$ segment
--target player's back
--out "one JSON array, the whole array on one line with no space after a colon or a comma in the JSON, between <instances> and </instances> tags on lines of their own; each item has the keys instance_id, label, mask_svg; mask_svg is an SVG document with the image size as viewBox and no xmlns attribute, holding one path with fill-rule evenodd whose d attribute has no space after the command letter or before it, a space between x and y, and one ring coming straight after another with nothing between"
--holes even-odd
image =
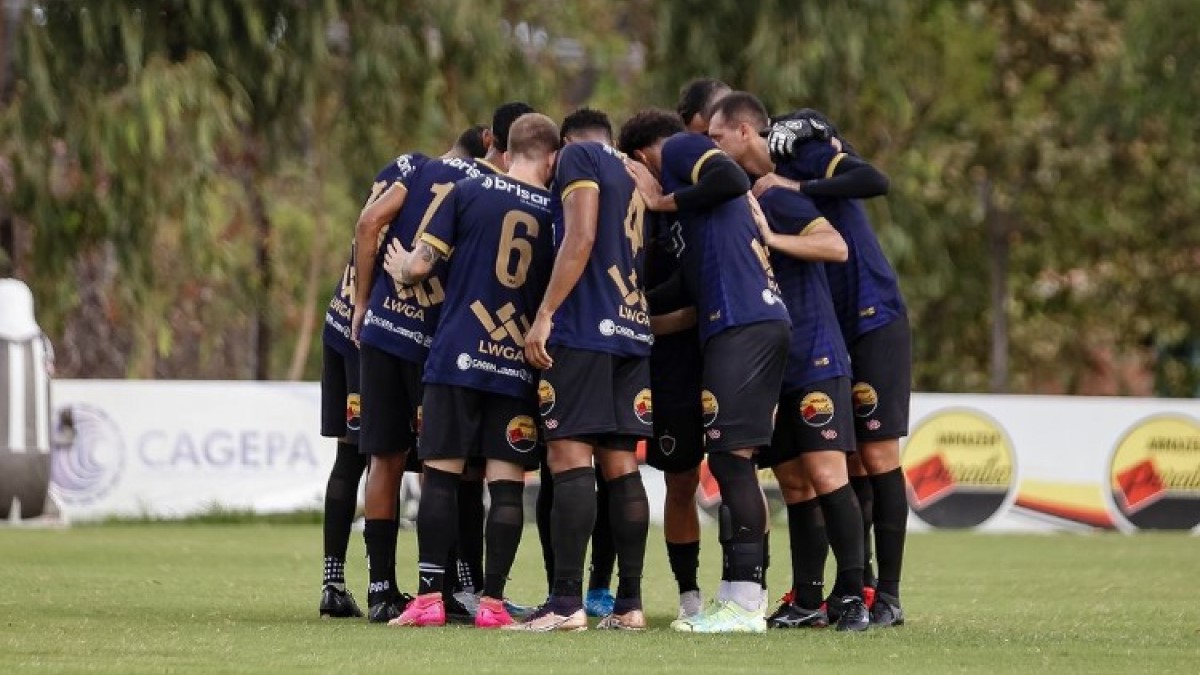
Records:
<instances>
[{"instance_id":1,"label":"player's back","mask_svg":"<svg viewBox=\"0 0 1200 675\"><path fill-rule=\"evenodd\" d=\"M462 386L514 396L524 396L533 394L534 373L524 362L524 338L545 291L553 261L551 198L549 190L498 175L461 180L422 233L421 240L448 257L445 269L446 297L426 366L426 382Z\"/></svg>"},{"instance_id":2,"label":"player's back","mask_svg":"<svg viewBox=\"0 0 1200 675\"><path fill-rule=\"evenodd\" d=\"M363 342L403 358L419 363L425 359L445 296L442 267L438 266L426 280L410 286L401 285L381 269L383 255L393 241L398 241L407 249L411 249L430 220L458 181L494 173L496 169L482 160L454 157L443 157L426 160L403 180L408 191L404 203L390 224L380 246L374 283L361 337Z\"/></svg>"},{"instance_id":3,"label":"player's back","mask_svg":"<svg viewBox=\"0 0 1200 675\"><path fill-rule=\"evenodd\" d=\"M777 282L792 321L791 345L784 379L785 391L834 377L850 375L849 356L839 326L823 264L800 259L772 250L771 259ZM817 222L825 219L810 198L797 192L775 187L759 197L760 204L773 230L786 235L800 235Z\"/></svg>"},{"instance_id":4,"label":"player's back","mask_svg":"<svg viewBox=\"0 0 1200 675\"><path fill-rule=\"evenodd\" d=\"M632 356L648 356L652 341L642 278L645 256L645 206L619 152L607 145L595 142L568 143L559 154L556 181L562 201L579 188L598 190L597 226L592 250L578 283L555 314L555 328L549 342L575 348ZM559 233L556 243L561 243L564 233Z\"/></svg>"},{"instance_id":5,"label":"player's back","mask_svg":"<svg viewBox=\"0 0 1200 675\"><path fill-rule=\"evenodd\" d=\"M696 300L701 338L705 340L726 328L773 320L789 321L786 309L780 299L766 250L762 243L747 197L736 197L704 211L679 211L685 246L683 264L685 285ZM684 132L671 137L664 144L662 151L662 179L664 191L672 193L697 181L705 162L722 153L706 135Z\"/></svg>"},{"instance_id":6,"label":"player's back","mask_svg":"<svg viewBox=\"0 0 1200 675\"><path fill-rule=\"evenodd\" d=\"M826 272L843 334L848 343L867 332L885 325L906 314L896 274L884 253L861 201L852 199L814 197L813 202L846 241L849 253L847 262L826 264ZM805 181L832 177L839 162L848 155L829 143L809 142L799 146L796 158L777 167L777 172L784 177Z\"/></svg>"}]
</instances>

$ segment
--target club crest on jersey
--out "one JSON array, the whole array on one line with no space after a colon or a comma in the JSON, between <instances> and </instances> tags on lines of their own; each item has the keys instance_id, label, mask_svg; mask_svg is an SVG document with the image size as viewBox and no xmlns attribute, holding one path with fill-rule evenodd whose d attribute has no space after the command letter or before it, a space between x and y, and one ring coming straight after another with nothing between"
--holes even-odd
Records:
<instances>
[{"instance_id":1,"label":"club crest on jersey","mask_svg":"<svg viewBox=\"0 0 1200 675\"><path fill-rule=\"evenodd\" d=\"M346 404L346 426L348 430L355 431L359 431L361 424L361 401L359 393L348 394Z\"/></svg>"},{"instance_id":2,"label":"club crest on jersey","mask_svg":"<svg viewBox=\"0 0 1200 675\"><path fill-rule=\"evenodd\" d=\"M506 433L506 439L510 447L517 452L524 453L531 452L537 445L537 433L535 424L533 419L526 415L520 415L511 419L507 426Z\"/></svg>"},{"instance_id":3,"label":"club crest on jersey","mask_svg":"<svg viewBox=\"0 0 1200 675\"><path fill-rule=\"evenodd\" d=\"M653 418L653 411L651 389L644 388L635 395L633 403L633 409L635 414L641 423L648 425L652 424Z\"/></svg>"},{"instance_id":4,"label":"club crest on jersey","mask_svg":"<svg viewBox=\"0 0 1200 675\"><path fill-rule=\"evenodd\" d=\"M539 414L544 417L553 411L556 403L556 393L554 388L550 382L545 380L541 380L538 385L537 391L539 402Z\"/></svg>"},{"instance_id":5,"label":"club crest on jersey","mask_svg":"<svg viewBox=\"0 0 1200 675\"><path fill-rule=\"evenodd\" d=\"M851 392L855 416L862 418L868 417L874 413L877 408L878 402L878 396L876 391L873 386L866 382L858 382L853 385L852 394Z\"/></svg>"},{"instance_id":6,"label":"club crest on jersey","mask_svg":"<svg viewBox=\"0 0 1200 675\"><path fill-rule=\"evenodd\" d=\"M831 398L823 392L813 391L804 396L799 405L799 412L805 423L813 427L823 427L833 419L835 411L834 404Z\"/></svg>"},{"instance_id":7,"label":"club crest on jersey","mask_svg":"<svg viewBox=\"0 0 1200 675\"><path fill-rule=\"evenodd\" d=\"M719 403L716 397L708 389L702 391L701 399L702 411L702 419L704 427L709 427L717 420L719 412Z\"/></svg>"}]
</instances>

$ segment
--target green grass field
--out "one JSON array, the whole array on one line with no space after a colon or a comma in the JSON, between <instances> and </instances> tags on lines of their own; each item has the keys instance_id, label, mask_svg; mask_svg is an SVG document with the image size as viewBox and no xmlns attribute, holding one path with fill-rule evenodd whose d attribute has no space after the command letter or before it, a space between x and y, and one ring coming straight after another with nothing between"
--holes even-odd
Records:
<instances>
[{"instance_id":1,"label":"green grass field","mask_svg":"<svg viewBox=\"0 0 1200 675\"><path fill-rule=\"evenodd\" d=\"M1183 535L1011 536L938 533L914 535L910 540L904 599L909 625L851 636L828 630L728 636L693 636L673 633L666 627L674 612L675 592L658 531L652 531L645 590L653 630L643 634L588 633L533 635L477 631L471 628L393 629L354 620L319 620L316 611L321 563L319 527L312 525L151 525L84 526L64 531L0 530L0 672L199 673L229 672L500 673L717 673L820 672L930 673L953 672L1200 672L1200 539ZM529 603L543 595L537 534L528 529L509 594ZM785 527L773 536L772 596L788 584ZM361 536L354 535L348 576L360 601L366 595ZM706 532L705 579L714 578L718 552L712 532ZM401 561L415 560L415 535L401 532ZM415 576L415 566L402 561L401 582L408 588Z\"/></svg>"}]
</instances>

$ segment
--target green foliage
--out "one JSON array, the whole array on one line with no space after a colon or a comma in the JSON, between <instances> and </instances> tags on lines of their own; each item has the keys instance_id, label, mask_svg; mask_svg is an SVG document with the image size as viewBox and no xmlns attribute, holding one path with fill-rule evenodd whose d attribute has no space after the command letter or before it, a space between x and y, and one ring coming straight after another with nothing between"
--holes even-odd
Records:
<instances>
[{"instance_id":1,"label":"green foliage","mask_svg":"<svg viewBox=\"0 0 1200 675\"><path fill-rule=\"evenodd\" d=\"M1145 385L1105 371L1120 361L1139 373L1157 369L1160 393L1194 395L1200 376L1193 354L1200 341L1200 230L1190 223L1200 208L1200 36L1200 6L1187 0L1046 2L837 0L817 3L668 0L532 0L320 0L316 2L168 0L26 3L17 25L10 99L0 110L0 211L34 234L32 246L19 261L33 284L47 329L64 346L68 374L212 377L316 377L321 309L340 267L364 189L376 169L401 151L441 152L464 126L488 121L496 103L521 98L556 117L583 103L608 110L617 122L646 104L672 107L681 84L696 76L714 76L761 95L774 111L809 105L824 110L859 151L893 179L889 198L868 203L879 237L900 274L915 328L916 380L921 390L987 390L994 319L989 269L1004 264L1010 391L1145 392ZM254 335L263 328L272 334L266 367L255 367ZM97 322L108 326L99 341L82 339Z\"/></svg>"}]
</instances>

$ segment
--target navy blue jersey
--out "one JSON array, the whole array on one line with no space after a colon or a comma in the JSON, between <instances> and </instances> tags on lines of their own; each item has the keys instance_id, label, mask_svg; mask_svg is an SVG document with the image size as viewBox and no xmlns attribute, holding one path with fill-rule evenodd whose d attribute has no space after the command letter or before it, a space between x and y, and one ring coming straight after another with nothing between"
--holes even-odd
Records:
<instances>
[{"instance_id":1,"label":"navy blue jersey","mask_svg":"<svg viewBox=\"0 0 1200 675\"><path fill-rule=\"evenodd\" d=\"M547 190L500 175L468 179L458 182L430 221L420 239L448 257L445 270L446 297L425 367L424 382L451 385L519 397L533 397L535 373L524 361L524 337L541 302L553 264L551 193Z\"/></svg>"},{"instance_id":2,"label":"navy blue jersey","mask_svg":"<svg viewBox=\"0 0 1200 675\"><path fill-rule=\"evenodd\" d=\"M409 361L421 364L425 361L444 298L444 265L439 263L427 279L412 286L401 285L378 266L361 334L362 342ZM496 169L482 160L455 158L430 159L404 181L408 191L404 204L393 220L380 247L380 261L392 241L399 240L406 249L411 249L443 200L447 198L456 182L463 179L496 173Z\"/></svg>"},{"instance_id":3,"label":"navy blue jersey","mask_svg":"<svg viewBox=\"0 0 1200 675\"><path fill-rule=\"evenodd\" d=\"M849 344L859 336L907 315L895 272L883 252L862 204L857 200L813 197L815 205L845 239L849 250L847 263L831 263L826 265L826 271L843 335ZM797 158L776 168L780 175L791 179L808 180L833 177L837 164L847 155L829 143L811 142L799 145Z\"/></svg>"},{"instance_id":4,"label":"navy blue jersey","mask_svg":"<svg viewBox=\"0 0 1200 675\"><path fill-rule=\"evenodd\" d=\"M779 294L765 247L762 242L747 199L739 197L703 211L679 212L685 246L683 264L685 285L697 302L697 317L702 341L728 328L773 320L788 321L788 315ZM662 150L662 181L664 193L672 193L696 182L703 164L721 152L708 136L685 132L673 136L664 143Z\"/></svg>"},{"instance_id":5,"label":"navy blue jersey","mask_svg":"<svg viewBox=\"0 0 1200 675\"><path fill-rule=\"evenodd\" d=\"M783 382L783 393L801 389L816 382L840 376L851 376L848 352L840 330L823 264L803 260L772 251L771 259L778 283L792 321L792 330L788 361ZM825 219L809 197L789 189L775 188L764 193L758 200L773 231L787 235L798 235Z\"/></svg>"},{"instance_id":6,"label":"navy blue jersey","mask_svg":"<svg viewBox=\"0 0 1200 675\"><path fill-rule=\"evenodd\" d=\"M555 185L562 201L577 189L599 190L597 227L593 247L580 279L555 313L549 344L626 356L649 356L652 341L642 276L645 256L645 205L625 167L619 152L604 143L579 142L566 145L559 154Z\"/></svg>"},{"instance_id":7,"label":"navy blue jersey","mask_svg":"<svg viewBox=\"0 0 1200 675\"><path fill-rule=\"evenodd\" d=\"M324 342L346 356L357 349L350 338L356 284L355 261L356 251L352 235L348 262L337 284L327 309L323 334ZM413 153L400 156L381 169L376 176L366 202L367 206L380 196L396 182L406 183L410 176L427 161L428 157L418 153Z\"/></svg>"}]
</instances>

